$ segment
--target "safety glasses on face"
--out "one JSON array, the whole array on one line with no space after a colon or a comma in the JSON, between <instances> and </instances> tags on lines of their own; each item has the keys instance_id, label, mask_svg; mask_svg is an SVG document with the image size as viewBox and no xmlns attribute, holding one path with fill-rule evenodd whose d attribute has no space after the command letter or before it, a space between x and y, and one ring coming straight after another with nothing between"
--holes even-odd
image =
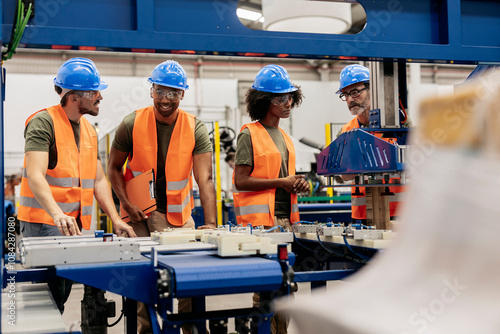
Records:
<instances>
[{"instance_id":1,"label":"safety glasses on face","mask_svg":"<svg viewBox=\"0 0 500 334\"><path fill-rule=\"evenodd\" d=\"M100 91L74 91L74 93L80 96L93 101L97 99L98 96L100 96Z\"/></svg>"},{"instance_id":2,"label":"safety glasses on face","mask_svg":"<svg viewBox=\"0 0 500 334\"><path fill-rule=\"evenodd\" d=\"M365 88L358 90L359 89L354 89L349 92L344 93L340 94L339 98L343 101L346 101L348 96L350 96L353 98L357 98L360 94L363 91L367 89L366 86Z\"/></svg>"},{"instance_id":3,"label":"safety glasses on face","mask_svg":"<svg viewBox=\"0 0 500 334\"><path fill-rule=\"evenodd\" d=\"M169 100L172 101L177 101L181 98L183 91L184 90L165 90L154 88L152 88L152 92L155 94L155 98L161 99L165 97Z\"/></svg>"},{"instance_id":4,"label":"safety glasses on face","mask_svg":"<svg viewBox=\"0 0 500 334\"><path fill-rule=\"evenodd\" d=\"M283 106L288 102L293 100L293 95L291 94L285 94L273 98L271 101L271 103L277 106Z\"/></svg>"}]
</instances>

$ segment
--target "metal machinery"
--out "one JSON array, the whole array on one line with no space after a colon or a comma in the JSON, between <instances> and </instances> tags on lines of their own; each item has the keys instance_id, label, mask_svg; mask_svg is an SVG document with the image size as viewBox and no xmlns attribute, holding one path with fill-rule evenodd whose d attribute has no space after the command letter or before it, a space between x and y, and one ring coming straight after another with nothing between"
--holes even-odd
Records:
<instances>
[{"instance_id":1,"label":"metal machinery","mask_svg":"<svg viewBox=\"0 0 500 334\"><path fill-rule=\"evenodd\" d=\"M237 0L174 0L168 1L146 0L74 1L52 0L20 0L28 7L32 4L34 10L19 45L24 47L48 49L114 51L207 55L378 61L381 72L394 72L407 62L422 62L472 64L498 63L500 56L500 35L491 32L500 31L500 3L495 0L359 0L367 15L367 25L358 35L338 35L260 31L248 29L241 24L236 15ZM181 321L195 322L201 319L225 320L229 315L244 319L249 313L224 313L196 312L204 310L204 296L240 292L263 292L270 300L272 291L288 292L293 283L304 281L315 282L342 278L353 270L330 270L291 274L285 261L266 257L223 258L202 251L164 255L151 249L138 255L130 244L133 259L125 261L121 259L98 263L74 264L58 264L53 267L19 272L1 271L1 278L5 285L13 276L16 281L43 280L56 274L125 296L126 312L135 312L135 301L148 302L152 313L154 303L159 305L158 311L164 320L174 297L195 297L195 313L182 318L172 314L161 330L165 332L178 332ZM319 226L297 225L295 233L305 237L311 233L320 241L312 250L323 249L323 254L335 251L321 243L320 235L335 244L340 237L350 249L353 260L370 256L378 246L366 239L378 240L385 239L384 232L357 230L354 225L349 229L334 224ZM0 0L0 10L2 25L1 43L7 44L13 31L16 1ZM371 104L381 109L386 117L378 120L381 128L393 125L398 112L390 111L381 102ZM136 331L134 313L127 313L127 329L131 333ZM379 166L379 172L392 172L400 167L391 159L391 167ZM267 324L270 309L259 312L260 320ZM3 100L6 75L3 69L1 94ZM261 326L254 330L262 333L268 332L269 327ZM346 243L347 237L353 238L350 243L361 248L356 250ZM392 147L385 148L393 158L397 153ZM347 134L362 140L367 134ZM0 127L3 153L3 123ZM300 264L300 268L313 269L306 264ZM114 240L111 247L120 247ZM0 120L3 122L3 102ZM385 83L375 86L388 88ZM156 325L155 333L161 329ZM3 158L1 172L3 177ZM321 257L321 251L315 257Z\"/></svg>"},{"instance_id":2,"label":"metal machinery","mask_svg":"<svg viewBox=\"0 0 500 334\"><path fill-rule=\"evenodd\" d=\"M351 175L354 179L356 193L362 194L361 187L365 188L367 224L379 228L388 229L390 225L389 218L389 196L397 196L389 190L388 183L394 186L402 186L406 183L407 177L404 166L408 159L410 147L406 145L408 129L401 126L400 117L408 117L405 110L407 104L406 93L406 68L398 64L388 63L377 63L371 62L370 67L371 78L370 83L370 97L372 110L369 111L369 122L368 127L354 129L343 133L317 156L318 174L328 176L328 185L333 186L333 175ZM391 138L391 142L381 139L386 137ZM376 133L382 133L381 138L375 136ZM397 184L391 182L397 180Z\"/></svg>"}]
</instances>

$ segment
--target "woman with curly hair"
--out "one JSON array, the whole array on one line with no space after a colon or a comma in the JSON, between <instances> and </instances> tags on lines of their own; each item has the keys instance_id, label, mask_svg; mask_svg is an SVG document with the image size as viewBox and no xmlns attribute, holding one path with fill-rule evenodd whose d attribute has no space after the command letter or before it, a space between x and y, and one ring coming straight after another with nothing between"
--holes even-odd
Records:
<instances>
[{"instance_id":1,"label":"woman with curly hair","mask_svg":"<svg viewBox=\"0 0 500 334\"><path fill-rule=\"evenodd\" d=\"M291 139L279 126L280 119L290 117L291 110L301 104L303 96L300 87L292 84L287 72L283 67L276 65L267 65L259 71L252 86L246 93L247 110L254 123L245 124L242 128L237 140L236 158L233 176L233 190L234 206L238 224L260 226L269 229L275 226L286 230L290 229L290 224L300 220L297 201L297 193L309 190L309 185L301 175L295 175L295 150ZM271 332L279 334L287 333L288 321L283 315L277 314L271 319ZM255 293L253 297L253 307L264 307L269 303L261 302L260 294Z\"/></svg>"},{"instance_id":2,"label":"woman with curly hair","mask_svg":"<svg viewBox=\"0 0 500 334\"><path fill-rule=\"evenodd\" d=\"M235 213L239 224L257 226L262 225L268 228L275 226L280 226L284 229L289 229L291 223L299 221L299 217L297 201L297 193L309 190L309 184L304 180L302 175L295 175L295 149L290 137L278 126L281 119L290 117L291 110L301 104L303 97L300 87L293 85L286 70L282 67L277 65L268 65L261 69L257 75L253 84L246 94L247 111L254 123L245 124L242 128L237 140L233 195L235 206Z\"/></svg>"}]
</instances>

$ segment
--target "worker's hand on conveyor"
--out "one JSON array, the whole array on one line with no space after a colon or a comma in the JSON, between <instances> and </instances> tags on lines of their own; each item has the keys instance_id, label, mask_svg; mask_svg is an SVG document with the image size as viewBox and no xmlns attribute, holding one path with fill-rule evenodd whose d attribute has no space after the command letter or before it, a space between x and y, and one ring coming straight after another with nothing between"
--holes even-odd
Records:
<instances>
[{"instance_id":1,"label":"worker's hand on conveyor","mask_svg":"<svg viewBox=\"0 0 500 334\"><path fill-rule=\"evenodd\" d=\"M114 232L118 235L116 236L125 237L137 237L132 227L123 221L124 220L119 219L119 220L113 222L113 226Z\"/></svg>"},{"instance_id":2,"label":"worker's hand on conveyor","mask_svg":"<svg viewBox=\"0 0 500 334\"><path fill-rule=\"evenodd\" d=\"M214 224L204 224L206 225L202 225L197 228L198 229L215 229L216 227L216 225Z\"/></svg>"},{"instance_id":3,"label":"worker's hand on conveyor","mask_svg":"<svg viewBox=\"0 0 500 334\"><path fill-rule=\"evenodd\" d=\"M129 204L124 206L125 211L127 212L132 221L132 222L137 223L145 220L148 218L141 209L137 206L131 203Z\"/></svg>"},{"instance_id":4,"label":"worker's hand on conveyor","mask_svg":"<svg viewBox=\"0 0 500 334\"><path fill-rule=\"evenodd\" d=\"M295 194L297 192L295 188L297 183L297 181L302 179L305 183L304 176L305 175L290 175L285 178L284 179L284 183L283 187L287 192Z\"/></svg>"},{"instance_id":5,"label":"worker's hand on conveyor","mask_svg":"<svg viewBox=\"0 0 500 334\"><path fill-rule=\"evenodd\" d=\"M297 193L310 192L310 184L303 178L299 178L298 180L297 178L293 187L294 191L294 193Z\"/></svg>"},{"instance_id":6,"label":"worker's hand on conveyor","mask_svg":"<svg viewBox=\"0 0 500 334\"><path fill-rule=\"evenodd\" d=\"M62 213L54 213L53 216L54 222L57 227L62 235L68 236L77 235L83 235L80 231L76 221L74 217L68 216L61 212Z\"/></svg>"}]
</instances>

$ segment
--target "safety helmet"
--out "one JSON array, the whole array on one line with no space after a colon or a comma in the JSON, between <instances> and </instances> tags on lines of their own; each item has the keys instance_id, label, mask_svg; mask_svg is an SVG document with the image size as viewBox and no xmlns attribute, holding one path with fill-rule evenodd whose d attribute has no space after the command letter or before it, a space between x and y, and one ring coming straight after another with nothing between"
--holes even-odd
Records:
<instances>
[{"instance_id":1,"label":"safety helmet","mask_svg":"<svg viewBox=\"0 0 500 334\"><path fill-rule=\"evenodd\" d=\"M85 58L71 58L64 63L59 69L56 76L53 81L55 85L65 89L86 91L89 90L102 90L108 87L107 83L101 80L100 74L92 60Z\"/></svg>"},{"instance_id":2,"label":"safety helmet","mask_svg":"<svg viewBox=\"0 0 500 334\"><path fill-rule=\"evenodd\" d=\"M181 65L177 62L172 60L168 60L156 66L148 80L150 83L184 90L188 89L189 87L187 84L187 75Z\"/></svg>"},{"instance_id":3,"label":"safety helmet","mask_svg":"<svg viewBox=\"0 0 500 334\"><path fill-rule=\"evenodd\" d=\"M370 82L370 74L369 69L363 66L357 64L353 64L345 67L341 72L340 77L340 87L336 94L342 94L341 90L346 87L353 84L366 82Z\"/></svg>"},{"instance_id":4,"label":"safety helmet","mask_svg":"<svg viewBox=\"0 0 500 334\"><path fill-rule=\"evenodd\" d=\"M267 65L260 70L257 75L251 87L259 91L274 93L287 93L299 90L292 85L290 78L286 70L282 66L276 65Z\"/></svg>"}]
</instances>

